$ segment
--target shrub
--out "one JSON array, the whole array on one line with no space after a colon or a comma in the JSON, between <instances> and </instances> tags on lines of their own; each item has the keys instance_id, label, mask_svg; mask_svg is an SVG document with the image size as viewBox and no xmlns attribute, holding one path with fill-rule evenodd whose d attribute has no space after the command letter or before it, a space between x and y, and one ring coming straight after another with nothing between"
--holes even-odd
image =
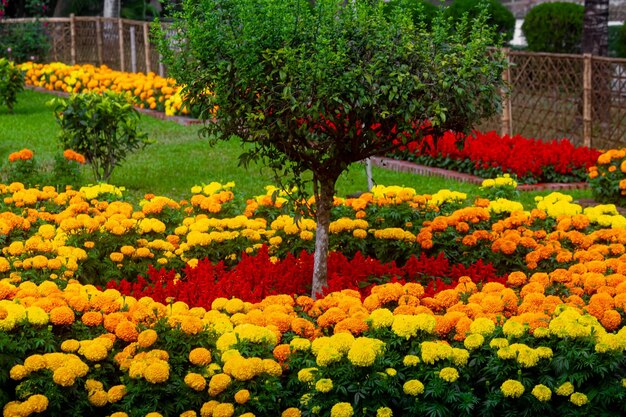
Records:
<instances>
[{"instance_id":1,"label":"shrub","mask_svg":"<svg viewBox=\"0 0 626 417\"><path fill-rule=\"evenodd\" d=\"M41 21L16 24L6 24L0 31L0 57L6 57L18 63L29 61L40 62L45 62L50 47L49 40L45 32L44 25Z\"/></svg>"},{"instance_id":2,"label":"shrub","mask_svg":"<svg viewBox=\"0 0 626 417\"><path fill-rule=\"evenodd\" d=\"M541 4L531 9L527 15L522 26L522 30L527 41L529 50L539 52L570 53L580 53L582 49L582 39L584 6L572 3L554 2Z\"/></svg>"},{"instance_id":3,"label":"shrub","mask_svg":"<svg viewBox=\"0 0 626 417\"><path fill-rule=\"evenodd\" d=\"M621 26L617 27L616 31L615 27L609 27L609 49L614 52L616 56L622 58L626 57L626 22ZM610 36L613 32L614 36Z\"/></svg>"},{"instance_id":4,"label":"shrub","mask_svg":"<svg viewBox=\"0 0 626 417\"><path fill-rule=\"evenodd\" d=\"M388 16L395 8L401 7L409 12L413 21L416 25L423 21L429 27L437 12L437 7L427 0L391 0L385 4L385 12Z\"/></svg>"},{"instance_id":5,"label":"shrub","mask_svg":"<svg viewBox=\"0 0 626 417\"><path fill-rule=\"evenodd\" d=\"M141 148L150 143L146 134L138 129L139 114L127 96L108 91L101 94L90 92L72 95L68 99L58 98L53 99L50 104L54 109L56 120L61 129L59 139L64 149L72 149L84 156L87 162L91 165L95 180L99 182L108 180L112 173L113 169L121 163L129 153Z\"/></svg>"},{"instance_id":6,"label":"shrub","mask_svg":"<svg viewBox=\"0 0 626 417\"><path fill-rule=\"evenodd\" d=\"M510 42L513 38L515 26L515 18L511 11L510 11L497 0L486 0L482 2L486 8L488 16L487 22L491 27L495 27L497 32L502 36L505 42ZM455 0L447 9L446 14L456 21L460 20L466 13L470 19L476 18L479 14L481 9L479 6L480 2L473 0Z\"/></svg>"},{"instance_id":7,"label":"shrub","mask_svg":"<svg viewBox=\"0 0 626 417\"><path fill-rule=\"evenodd\" d=\"M0 58L0 104L6 104L10 113L13 113L13 107L17 100L17 94L23 90L24 86L24 74L14 63L5 58Z\"/></svg>"}]
</instances>

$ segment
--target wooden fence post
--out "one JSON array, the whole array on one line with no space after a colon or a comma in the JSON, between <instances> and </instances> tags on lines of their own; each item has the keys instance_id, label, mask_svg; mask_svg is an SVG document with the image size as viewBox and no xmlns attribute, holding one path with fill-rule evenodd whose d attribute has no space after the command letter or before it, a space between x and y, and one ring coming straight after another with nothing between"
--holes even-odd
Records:
<instances>
[{"instance_id":1,"label":"wooden fence post","mask_svg":"<svg viewBox=\"0 0 626 417\"><path fill-rule=\"evenodd\" d=\"M510 84L510 48L502 48L505 55L506 67L502 73L502 77L505 87L501 90L502 104L501 131L502 136L507 135L512 136L512 113L510 96L507 91Z\"/></svg>"},{"instance_id":2,"label":"wooden fence post","mask_svg":"<svg viewBox=\"0 0 626 417\"><path fill-rule=\"evenodd\" d=\"M76 43L75 22L75 16L72 12L72 14L70 14L70 42L71 48L70 52L71 56L71 64L74 65L76 64Z\"/></svg>"},{"instance_id":3,"label":"wooden fence post","mask_svg":"<svg viewBox=\"0 0 626 417\"><path fill-rule=\"evenodd\" d=\"M592 137L592 97L591 93L592 87L592 55L587 53L588 54L583 54L583 60L584 64L583 71L583 145L587 147L591 147Z\"/></svg>"},{"instance_id":4,"label":"wooden fence post","mask_svg":"<svg viewBox=\"0 0 626 417\"><path fill-rule=\"evenodd\" d=\"M147 22L143 24L143 33L144 49L144 53L146 73L147 74L151 72L150 52L149 33L149 26Z\"/></svg>"},{"instance_id":5,"label":"wooden fence post","mask_svg":"<svg viewBox=\"0 0 626 417\"><path fill-rule=\"evenodd\" d=\"M96 41L98 60L99 65L101 66L103 65L102 44L103 43L102 36L102 26L101 17L98 17L96 21Z\"/></svg>"},{"instance_id":6,"label":"wooden fence post","mask_svg":"<svg viewBox=\"0 0 626 417\"><path fill-rule=\"evenodd\" d=\"M136 29L134 25L130 25L130 32L131 64L131 72L136 74L137 70L137 66L136 45Z\"/></svg>"},{"instance_id":7,"label":"wooden fence post","mask_svg":"<svg viewBox=\"0 0 626 417\"><path fill-rule=\"evenodd\" d=\"M120 71L125 71L125 66L124 45L123 19L118 19L118 33L119 43L120 65Z\"/></svg>"}]
</instances>

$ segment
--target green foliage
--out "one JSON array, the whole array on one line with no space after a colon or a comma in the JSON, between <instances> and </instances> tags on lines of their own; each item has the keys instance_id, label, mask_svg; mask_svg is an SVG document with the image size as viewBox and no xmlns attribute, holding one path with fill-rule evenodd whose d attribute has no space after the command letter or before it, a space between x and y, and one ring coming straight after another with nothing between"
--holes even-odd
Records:
<instances>
[{"instance_id":1,"label":"green foliage","mask_svg":"<svg viewBox=\"0 0 626 417\"><path fill-rule=\"evenodd\" d=\"M616 56L622 58L626 57L626 21L622 26L618 26L616 31L615 29L616 27L612 26L609 27L609 49L614 52ZM611 34L615 34L612 38ZM613 46L613 48L610 47Z\"/></svg>"},{"instance_id":2,"label":"green foliage","mask_svg":"<svg viewBox=\"0 0 626 417\"><path fill-rule=\"evenodd\" d=\"M522 26L522 30L527 41L529 50L539 52L568 53L580 53L582 49L582 40L584 9L582 5L572 3L557 2L553 3L544 3L532 8L526 16Z\"/></svg>"},{"instance_id":3,"label":"green foliage","mask_svg":"<svg viewBox=\"0 0 626 417\"><path fill-rule=\"evenodd\" d=\"M50 44L42 22L37 21L31 22L5 24L0 26L0 57L6 57L18 63L29 61L40 62L45 62L50 48Z\"/></svg>"},{"instance_id":4,"label":"green foliage","mask_svg":"<svg viewBox=\"0 0 626 417\"><path fill-rule=\"evenodd\" d=\"M68 99L58 98L53 99L50 103L54 110L55 117L61 129L59 140L63 148L74 150L84 156L91 167L96 181L107 181L111 175L114 168L122 163L129 153L144 147L150 142L145 134L138 128L139 114L127 97L110 91L100 94L91 92L72 95Z\"/></svg>"},{"instance_id":5,"label":"green foliage","mask_svg":"<svg viewBox=\"0 0 626 417\"><path fill-rule=\"evenodd\" d=\"M510 42L513 38L515 26L515 18L512 12L502 5L501 1L495 0L484 0L480 2L473 0L456 0L448 7L446 15L457 21L467 14L472 19L476 19L485 7L488 15L487 24L496 28L496 30L503 38L505 42Z\"/></svg>"},{"instance_id":6,"label":"green foliage","mask_svg":"<svg viewBox=\"0 0 626 417\"><path fill-rule=\"evenodd\" d=\"M5 58L0 58L0 105L5 103L10 113L13 113L13 107L17 100L17 94L24 90L24 73L12 62Z\"/></svg>"},{"instance_id":7,"label":"green foliage","mask_svg":"<svg viewBox=\"0 0 626 417\"><path fill-rule=\"evenodd\" d=\"M322 178L333 183L349 164L380 153L393 146L391 139L405 140L404 132L413 132L417 124L430 120L436 129L465 130L478 119L494 114L498 106L502 60L489 58L486 52L494 37L484 15L471 22L463 18L455 27L440 14L434 19L432 30L414 26L402 3L386 18L382 1L358 2L344 8L341 1L320 0L311 7L308 1L294 0L287 2L236 0L197 0L186 2L174 25L173 38L163 39L160 46L171 74L185 86L186 100L201 111L202 119L215 118L215 122L206 125L204 132L216 140L238 135L253 148L241 156L243 164L260 157L280 172L292 174L298 179L304 171L311 170L315 182Z\"/></svg>"},{"instance_id":8,"label":"green foliage","mask_svg":"<svg viewBox=\"0 0 626 417\"><path fill-rule=\"evenodd\" d=\"M391 0L385 3L384 8L385 14L389 16L398 8L407 12L408 12L413 21L414 25L418 26L422 22L429 26L430 26L437 13L438 8L434 4L427 0Z\"/></svg>"}]
</instances>

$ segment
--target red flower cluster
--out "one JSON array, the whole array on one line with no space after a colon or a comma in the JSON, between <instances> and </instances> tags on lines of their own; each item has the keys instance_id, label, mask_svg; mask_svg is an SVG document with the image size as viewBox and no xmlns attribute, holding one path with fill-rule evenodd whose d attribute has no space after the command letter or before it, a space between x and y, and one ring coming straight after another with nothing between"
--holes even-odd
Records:
<instances>
[{"instance_id":1,"label":"red flower cluster","mask_svg":"<svg viewBox=\"0 0 626 417\"><path fill-rule=\"evenodd\" d=\"M588 168L594 165L600 153L598 150L584 147L576 147L566 139L547 141L525 138L519 135L511 136L500 136L495 131L484 133L475 131L470 135L448 132L435 141L431 135L426 136L420 141L413 141L404 146L400 146L394 156L424 164L448 168L490 178L502 173L515 174L523 183L585 181Z\"/></svg>"},{"instance_id":2,"label":"red flower cluster","mask_svg":"<svg viewBox=\"0 0 626 417\"><path fill-rule=\"evenodd\" d=\"M161 303L172 298L192 306L210 307L213 300L220 297L244 299L251 302L259 302L268 295L287 294L304 294L310 292L310 284L313 268L313 255L303 251L298 258L290 255L283 260L273 262L267 250L264 246L255 256L243 254L241 262L230 270L221 262L215 265L206 259L199 262L196 268L186 267L181 278L177 280L175 271L150 267L146 278L139 276L135 283L123 279L119 284L114 281L108 283L106 288L114 288L125 294L138 298L148 296ZM339 252L329 253L328 268L328 286L325 293L347 289L359 290L364 297L368 295L373 285L388 282L419 282L426 287L426 295L432 295L442 290L455 287L460 276L468 276L475 282L496 282L505 283L506 278L496 276L492 265L485 265L480 261L468 267L453 265L441 254L436 258L423 255L411 258L405 265L398 267L393 262L384 264L377 260L357 254L351 261Z\"/></svg>"}]
</instances>

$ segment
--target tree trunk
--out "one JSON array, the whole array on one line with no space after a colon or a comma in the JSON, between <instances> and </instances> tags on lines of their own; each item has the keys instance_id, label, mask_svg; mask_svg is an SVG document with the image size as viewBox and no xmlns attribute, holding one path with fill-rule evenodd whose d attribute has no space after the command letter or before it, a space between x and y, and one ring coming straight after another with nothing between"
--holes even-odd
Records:
<instances>
[{"instance_id":1,"label":"tree trunk","mask_svg":"<svg viewBox=\"0 0 626 417\"><path fill-rule=\"evenodd\" d=\"M609 0L585 0L585 17L583 23L583 53L601 56L606 56L609 52Z\"/></svg>"},{"instance_id":2,"label":"tree trunk","mask_svg":"<svg viewBox=\"0 0 626 417\"><path fill-rule=\"evenodd\" d=\"M316 234L314 260L314 268L312 282L311 298L316 299L317 295L322 295L323 288L327 286L327 267L329 240L329 228L331 216L331 210L333 206L335 180L327 178L315 178L314 183L319 185L319 189L315 190L316 214Z\"/></svg>"},{"instance_id":3,"label":"tree trunk","mask_svg":"<svg viewBox=\"0 0 626 417\"><path fill-rule=\"evenodd\" d=\"M103 17L108 18L120 18L121 0L104 0L103 13Z\"/></svg>"},{"instance_id":4,"label":"tree trunk","mask_svg":"<svg viewBox=\"0 0 626 417\"><path fill-rule=\"evenodd\" d=\"M608 30L609 8L609 0L585 0L584 5L583 40L582 45L583 53L588 53L594 56L608 56ZM594 66L593 71L592 89L593 93L591 98L592 112L592 120L599 122L599 126L602 130L607 127L610 121L610 114L607 110L610 105L610 87L611 75L610 66Z\"/></svg>"},{"instance_id":5,"label":"tree trunk","mask_svg":"<svg viewBox=\"0 0 626 417\"><path fill-rule=\"evenodd\" d=\"M58 0L55 6L53 14L53 17L64 17L69 16L69 11L71 4L71 0Z\"/></svg>"}]
</instances>

